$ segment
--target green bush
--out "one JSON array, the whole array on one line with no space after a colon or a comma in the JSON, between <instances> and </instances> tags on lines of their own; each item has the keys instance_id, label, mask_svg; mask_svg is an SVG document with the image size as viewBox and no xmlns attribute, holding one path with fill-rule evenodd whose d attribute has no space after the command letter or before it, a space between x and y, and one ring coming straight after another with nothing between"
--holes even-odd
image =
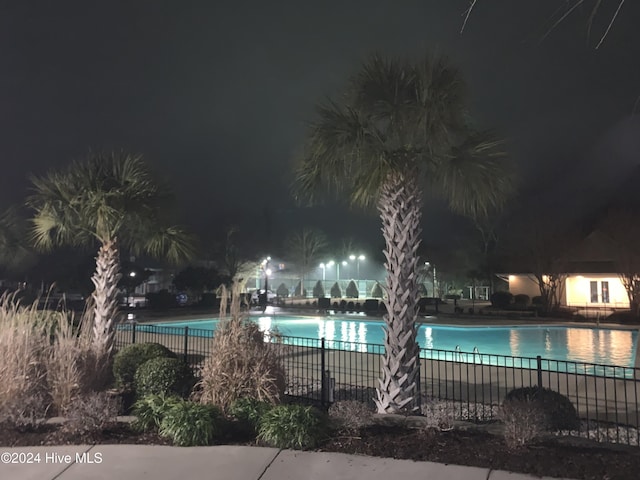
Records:
<instances>
[{"instance_id":1,"label":"green bush","mask_svg":"<svg viewBox=\"0 0 640 480\"><path fill-rule=\"evenodd\" d=\"M185 396L189 393L195 382L194 376L189 366L182 361L175 358L153 358L139 367L134 376L134 385L138 398L142 398L148 395L157 394L176 394L180 396Z\"/></svg>"},{"instance_id":2,"label":"green bush","mask_svg":"<svg viewBox=\"0 0 640 480\"><path fill-rule=\"evenodd\" d=\"M514 303L517 305L523 306L527 306L530 304L531 300L529 296L530 295L522 294L518 294L514 296Z\"/></svg>"},{"instance_id":3,"label":"green bush","mask_svg":"<svg viewBox=\"0 0 640 480\"><path fill-rule=\"evenodd\" d=\"M347 298L357 298L359 297L359 293L358 288L354 280L351 280L347 286L346 290L346 294Z\"/></svg>"},{"instance_id":4,"label":"green bush","mask_svg":"<svg viewBox=\"0 0 640 480\"><path fill-rule=\"evenodd\" d=\"M259 440L273 447L297 449L310 448L316 446L325 434L327 421L321 413L312 407L297 405L279 405L264 414L260 422L258 436Z\"/></svg>"},{"instance_id":5,"label":"green bush","mask_svg":"<svg viewBox=\"0 0 640 480\"><path fill-rule=\"evenodd\" d=\"M324 288L321 280L318 280L313 289L313 297L318 298L324 297L325 295Z\"/></svg>"},{"instance_id":6,"label":"green bush","mask_svg":"<svg viewBox=\"0 0 640 480\"><path fill-rule=\"evenodd\" d=\"M332 286L330 290L330 294L331 298L341 298L342 296L342 292L338 282L335 282L333 286Z\"/></svg>"},{"instance_id":7,"label":"green bush","mask_svg":"<svg viewBox=\"0 0 640 480\"><path fill-rule=\"evenodd\" d=\"M499 308L503 308L507 307L511 304L513 300L513 296L510 292L502 291L496 291L491 296L491 303L493 307Z\"/></svg>"},{"instance_id":8,"label":"green bush","mask_svg":"<svg viewBox=\"0 0 640 480\"><path fill-rule=\"evenodd\" d=\"M146 432L160 427L163 419L169 410L181 401L179 397L172 395L158 394L160 395L149 395L137 401L133 406L133 415L137 417L133 424L134 429Z\"/></svg>"},{"instance_id":9,"label":"green bush","mask_svg":"<svg viewBox=\"0 0 640 480\"><path fill-rule=\"evenodd\" d=\"M569 399L563 395L550 389L534 386L514 389L507 394L503 403L508 405L511 402L529 402L540 409L544 417L544 428L552 430L573 430L578 428L580 423L576 409Z\"/></svg>"},{"instance_id":10,"label":"green bush","mask_svg":"<svg viewBox=\"0 0 640 480\"><path fill-rule=\"evenodd\" d=\"M286 284L285 283L281 283L278 287L276 293L278 297L280 297L285 298L289 296L289 290Z\"/></svg>"},{"instance_id":11,"label":"green bush","mask_svg":"<svg viewBox=\"0 0 640 480\"><path fill-rule=\"evenodd\" d=\"M160 435L171 438L174 444L178 446L203 446L210 445L216 437L220 436L222 429L222 414L218 408L209 404L201 404L183 400L180 400L168 410L162 419L159 430Z\"/></svg>"},{"instance_id":12,"label":"green bush","mask_svg":"<svg viewBox=\"0 0 640 480\"><path fill-rule=\"evenodd\" d=\"M176 355L166 347L157 343L139 343L126 346L119 350L114 357L113 368L113 372L117 387L128 388L133 385L135 373L141 365L154 358L176 358Z\"/></svg>"},{"instance_id":13,"label":"green bush","mask_svg":"<svg viewBox=\"0 0 640 480\"><path fill-rule=\"evenodd\" d=\"M251 398L244 397L233 401L229 409L229 413L239 421L252 429L252 430L257 431L262 416L272 408L271 404Z\"/></svg>"},{"instance_id":14,"label":"green bush","mask_svg":"<svg viewBox=\"0 0 640 480\"><path fill-rule=\"evenodd\" d=\"M380 283L376 282L376 283L372 289L370 296L377 299L382 299L383 297L383 289Z\"/></svg>"}]
</instances>

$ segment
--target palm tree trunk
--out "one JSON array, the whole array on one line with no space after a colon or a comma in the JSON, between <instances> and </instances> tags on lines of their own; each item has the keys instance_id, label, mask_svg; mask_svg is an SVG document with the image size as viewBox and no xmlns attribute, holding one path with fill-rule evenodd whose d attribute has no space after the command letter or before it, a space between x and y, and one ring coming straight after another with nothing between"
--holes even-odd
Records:
<instances>
[{"instance_id":1,"label":"palm tree trunk","mask_svg":"<svg viewBox=\"0 0 640 480\"><path fill-rule=\"evenodd\" d=\"M378 208L383 227L387 276L387 297L385 301L387 312L384 318L386 323L384 343L385 353L382 364L382 373L377 390L376 402L378 413L394 413L415 411L420 408L419 375L419 347L416 340L417 331L416 322L418 309L419 287L417 280L417 270L419 259L417 252L420 242L421 229L420 224L421 215L422 193L417 184L415 175L407 174L395 174L390 176L381 190Z\"/></svg>"},{"instance_id":2,"label":"palm tree trunk","mask_svg":"<svg viewBox=\"0 0 640 480\"><path fill-rule=\"evenodd\" d=\"M115 331L114 322L118 308L117 300L118 282L121 277L120 270L119 250L117 244L117 239L104 242L99 251L96 260L96 269L92 277L94 288L92 295L94 306L93 343L97 351L110 356L113 347Z\"/></svg>"}]
</instances>

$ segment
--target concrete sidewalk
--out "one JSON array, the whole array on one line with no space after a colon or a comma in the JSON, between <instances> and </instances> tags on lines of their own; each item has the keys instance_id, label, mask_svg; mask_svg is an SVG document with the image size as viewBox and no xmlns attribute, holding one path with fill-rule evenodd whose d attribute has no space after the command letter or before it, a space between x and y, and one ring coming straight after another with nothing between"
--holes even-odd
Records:
<instances>
[{"instance_id":1,"label":"concrete sidewalk","mask_svg":"<svg viewBox=\"0 0 640 480\"><path fill-rule=\"evenodd\" d=\"M97 445L93 446L57 446L9 448L0 446L0 479L23 480L125 480L146 478L156 480L185 480L193 478L224 480L387 480L395 478L404 478L438 480L511 480L540 479L529 475L471 467L331 453L306 452L256 447L231 446L195 447L188 448L138 445Z\"/></svg>"}]
</instances>

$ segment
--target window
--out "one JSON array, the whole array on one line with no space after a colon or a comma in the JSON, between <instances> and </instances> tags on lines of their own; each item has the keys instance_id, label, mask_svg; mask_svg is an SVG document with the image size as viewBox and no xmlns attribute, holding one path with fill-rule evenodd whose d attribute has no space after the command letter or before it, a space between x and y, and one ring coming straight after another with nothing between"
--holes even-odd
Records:
<instances>
[{"instance_id":1,"label":"window","mask_svg":"<svg viewBox=\"0 0 640 480\"><path fill-rule=\"evenodd\" d=\"M609 288L609 281L603 281L599 282L597 281L590 281L590 293L591 303L610 303Z\"/></svg>"},{"instance_id":2,"label":"window","mask_svg":"<svg viewBox=\"0 0 640 480\"><path fill-rule=\"evenodd\" d=\"M602 303L609 303L609 282L607 281L602 281L601 284L601 293Z\"/></svg>"}]
</instances>

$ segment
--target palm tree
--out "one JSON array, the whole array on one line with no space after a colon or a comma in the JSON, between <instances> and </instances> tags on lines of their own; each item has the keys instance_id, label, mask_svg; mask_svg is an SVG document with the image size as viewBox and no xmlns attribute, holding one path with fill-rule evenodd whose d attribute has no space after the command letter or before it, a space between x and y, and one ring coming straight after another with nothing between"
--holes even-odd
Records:
<instances>
[{"instance_id":1,"label":"palm tree","mask_svg":"<svg viewBox=\"0 0 640 480\"><path fill-rule=\"evenodd\" d=\"M99 244L95 271L91 279L94 285L93 299L93 341L97 351L110 355L114 338L114 323L118 309L118 282L121 277L119 251L121 246L128 248L133 254L145 253L175 262L190 258L194 250L192 237L178 226L168 226L165 213L169 196L166 189L155 181L141 155L132 155L121 152L100 152L89 154L85 160L73 162L65 171L53 171L42 177L31 177L34 192L26 202L34 213L32 220L32 237L35 247L45 251L57 246Z\"/></svg>"},{"instance_id":2,"label":"palm tree","mask_svg":"<svg viewBox=\"0 0 640 480\"><path fill-rule=\"evenodd\" d=\"M23 236L26 229L26 222L16 207L11 207L0 214L0 268L13 272L17 272L26 268L29 264L33 263L34 257L32 252L23 241Z\"/></svg>"},{"instance_id":3,"label":"palm tree","mask_svg":"<svg viewBox=\"0 0 640 480\"><path fill-rule=\"evenodd\" d=\"M326 249L327 243L324 233L310 228L304 228L292 234L287 240L288 250L288 255L296 265L300 274L300 295L304 296L305 289L304 286L306 274L315 266Z\"/></svg>"},{"instance_id":4,"label":"palm tree","mask_svg":"<svg viewBox=\"0 0 640 480\"><path fill-rule=\"evenodd\" d=\"M313 202L321 192L347 193L355 206L377 206L385 241L387 306L384 355L376 402L379 413L391 413L419 409L419 347L416 340L416 324L419 290L417 281L418 255L421 233L420 224L424 190L429 189L445 197L455 211L473 215L485 212L491 205L499 205L511 187L511 179L497 141L488 133L471 130L465 110L463 81L458 71L441 58L428 58L420 62L390 60L373 55L352 79L346 95L338 101L328 101L318 107L318 119L312 126L297 176L297 196Z\"/></svg>"}]
</instances>

